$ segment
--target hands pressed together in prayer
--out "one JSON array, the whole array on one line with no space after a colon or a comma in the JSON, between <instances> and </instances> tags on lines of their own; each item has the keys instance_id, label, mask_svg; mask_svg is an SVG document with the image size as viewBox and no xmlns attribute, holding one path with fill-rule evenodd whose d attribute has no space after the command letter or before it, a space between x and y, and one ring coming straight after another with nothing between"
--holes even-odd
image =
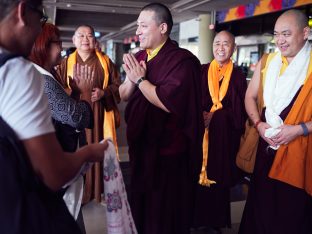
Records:
<instances>
[{"instance_id":1,"label":"hands pressed together in prayer","mask_svg":"<svg viewBox=\"0 0 312 234\"><path fill-rule=\"evenodd\" d=\"M203 114L205 128L209 128L210 122L212 118L213 114L213 112L208 112L204 111Z\"/></svg>"},{"instance_id":2,"label":"hands pressed together in prayer","mask_svg":"<svg viewBox=\"0 0 312 234\"><path fill-rule=\"evenodd\" d=\"M138 80L142 77L145 77L146 73L146 69L147 69L145 61L142 61L138 62L136 58L135 58L133 54L124 54L123 58L124 64L122 65L127 75L127 78L134 84L136 84Z\"/></svg>"},{"instance_id":3,"label":"hands pressed together in prayer","mask_svg":"<svg viewBox=\"0 0 312 234\"><path fill-rule=\"evenodd\" d=\"M271 127L270 125L265 122L260 122L257 127L257 129L261 137L270 145L275 147L281 145L285 145L287 144L302 134L302 130L300 125L283 125L278 128L282 130L277 134L277 135L271 138L268 138L264 136L265 130Z\"/></svg>"}]
</instances>

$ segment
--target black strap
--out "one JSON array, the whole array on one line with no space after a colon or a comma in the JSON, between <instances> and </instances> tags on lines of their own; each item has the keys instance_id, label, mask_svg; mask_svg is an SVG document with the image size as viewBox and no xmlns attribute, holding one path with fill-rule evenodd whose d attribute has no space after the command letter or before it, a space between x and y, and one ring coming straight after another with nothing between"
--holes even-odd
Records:
<instances>
[{"instance_id":1,"label":"black strap","mask_svg":"<svg viewBox=\"0 0 312 234\"><path fill-rule=\"evenodd\" d=\"M8 60L16 57L19 57L19 55L15 54L7 53L4 53L0 54L0 67L5 64Z\"/></svg>"}]
</instances>

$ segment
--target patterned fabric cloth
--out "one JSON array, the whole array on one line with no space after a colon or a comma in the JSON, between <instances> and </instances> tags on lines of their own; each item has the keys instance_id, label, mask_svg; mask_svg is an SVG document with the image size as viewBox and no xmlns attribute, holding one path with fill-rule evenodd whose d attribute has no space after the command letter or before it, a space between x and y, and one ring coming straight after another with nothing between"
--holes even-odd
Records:
<instances>
[{"instance_id":1,"label":"patterned fabric cloth","mask_svg":"<svg viewBox=\"0 0 312 234\"><path fill-rule=\"evenodd\" d=\"M107 206L106 213L107 220L108 234L136 234L137 232L132 216L129 204L127 199L127 195L123 178L118 160L117 160L115 148L112 142L109 140L109 146L105 153L105 157L103 165L103 177L105 194L105 198Z\"/></svg>"},{"instance_id":2,"label":"patterned fabric cloth","mask_svg":"<svg viewBox=\"0 0 312 234\"><path fill-rule=\"evenodd\" d=\"M80 130L88 126L92 117L90 113L89 108L87 103L83 101L78 102L68 96L65 91L62 87L55 79L48 75L44 75L45 81L44 87L44 91L48 97L49 106L51 110L52 118L58 121Z\"/></svg>"},{"instance_id":3,"label":"patterned fabric cloth","mask_svg":"<svg viewBox=\"0 0 312 234\"><path fill-rule=\"evenodd\" d=\"M106 210L107 234L138 234L135 226L130 208L128 201L124 182L119 163L116 156L115 146L109 138L108 143L109 145L105 152L104 160L103 165L103 176L105 195L106 206ZM70 201L66 202L68 207L74 218L78 213L75 212L79 210L81 203L81 198L80 193L82 192L82 188L77 190L72 189L67 191L64 197L71 197ZM88 169L92 166L92 163L85 163L81 168L79 173L77 173L76 177L66 184L64 187L72 185L83 175L85 174Z\"/></svg>"}]
</instances>

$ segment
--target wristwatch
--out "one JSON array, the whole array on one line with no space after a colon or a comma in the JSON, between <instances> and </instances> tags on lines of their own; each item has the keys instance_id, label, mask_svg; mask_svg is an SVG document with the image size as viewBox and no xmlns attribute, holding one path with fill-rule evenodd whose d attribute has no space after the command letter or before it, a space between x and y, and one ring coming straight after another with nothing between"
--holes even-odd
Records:
<instances>
[{"instance_id":1,"label":"wristwatch","mask_svg":"<svg viewBox=\"0 0 312 234\"><path fill-rule=\"evenodd\" d=\"M139 85L142 81L146 80L145 77L142 77L138 79L136 83L135 82L136 87L139 87Z\"/></svg>"}]
</instances>

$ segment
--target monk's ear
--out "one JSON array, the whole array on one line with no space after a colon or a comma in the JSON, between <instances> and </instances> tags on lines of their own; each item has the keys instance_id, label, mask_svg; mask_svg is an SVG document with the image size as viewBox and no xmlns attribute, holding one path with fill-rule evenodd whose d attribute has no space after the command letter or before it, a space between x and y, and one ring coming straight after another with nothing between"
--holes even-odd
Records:
<instances>
[{"instance_id":1,"label":"monk's ear","mask_svg":"<svg viewBox=\"0 0 312 234\"><path fill-rule=\"evenodd\" d=\"M233 53L237 50L237 46L235 42L233 48Z\"/></svg>"},{"instance_id":2,"label":"monk's ear","mask_svg":"<svg viewBox=\"0 0 312 234\"><path fill-rule=\"evenodd\" d=\"M165 23L161 23L163 24L160 24L159 28L160 26L160 31L162 35L163 33L163 35L167 33L168 29L168 25Z\"/></svg>"},{"instance_id":3,"label":"monk's ear","mask_svg":"<svg viewBox=\"0 0 312 234\"><path fill-rule=\"evenodd\" d=\"M73 35L72 40L72 41L75 46L75 35Z\"/></svg>"},{"instance_id":4,"label":"monk's ear","mask_svg":"<svg viewBox=\"0 0 312 234\"><path fill-rule=\"evenodd\" d=\"M303 30L304 36L304 40L307 40L310 33L310 29L309 26L305 27Z\"/></svg>"}]
</instances>

